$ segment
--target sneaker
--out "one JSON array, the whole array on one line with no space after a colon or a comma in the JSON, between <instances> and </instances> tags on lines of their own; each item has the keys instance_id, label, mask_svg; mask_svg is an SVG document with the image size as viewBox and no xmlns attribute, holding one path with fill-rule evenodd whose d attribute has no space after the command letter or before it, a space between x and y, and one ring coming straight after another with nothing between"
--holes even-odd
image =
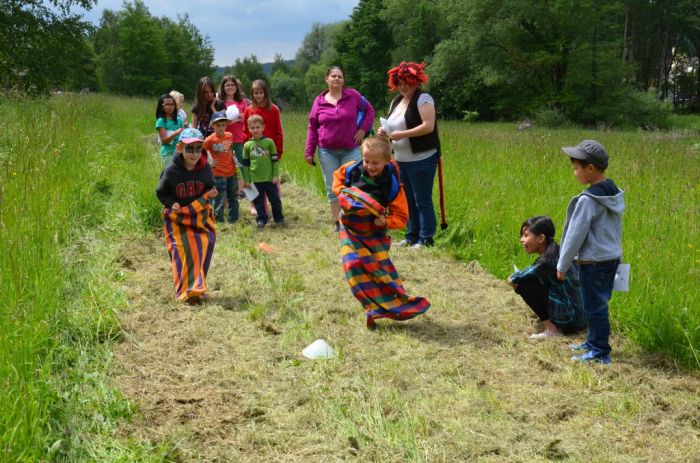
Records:
<instances>
[{"instance_id":1,"label":"sneaker","mask_svg":"<svg viewBox=\"0 0 700 463\"><path fill-rule=\"evenodd\" d=\"M340 230L340 223L339 221L335 221L335 232L339 232Z\"/></svg>"},{"instance_id":2,"label":"sneaker","mask_svg":"<svg viewBox=\"0 0 700 463\"><path fill-rule=\"evenodd\" d=\"M588 345L586 341L579 343L573 343L569 345L570 349L575 352L580 351L587 351L591 350L590 346Z\"/></svg>"},{"instance_id":3,"label":"sneaker","mask_svg":"<svg viewBox=\"0 0 700 463\"><path fill-rule=\"evenodd\" d=\"M529 337L529 339L541 340L551 338L561 337L564 335L560 332L556 332L544 331L543 332L531 334Z\"/></svg>"},{"instance_id":4,"label":"sneaker","mask_svg":"<svg viewBox=\"0 0 700 463\"><path fill-rule=\"evenodd\" d=\"M264 223L266 222L259 221L257 222L256 222L258 230L259 229L260 229L264 228L266 224Z\"/></svg>"},{"instance_id":5,"label":"sneaker","mask_svg":"<svg viewBox=\"0 0 700 463\"><path fill-rule=\"evenodd\" d=\"M584 363L591 363L610 364L611 360L609 355L595 355L592 351L588 351L583 354L579 355L573 355L571 358L572 361Z\"/></svg>"},{"instance_id":6,"label":"sneaker","mask_svg":"<svg viewBox=\"0 0 700 463\"><path fill-rule=\"evenodd\" d=\"M283 220L275 221L274 223L276 227L284 227L285 225L285 223L284 218Z\"/></svg>"},{"instance_id":7,"label":"sneaker","mask_svg":"<svg viewBox=\"0 0 700 463\"><path fill-rule=\"evenodd\" d=\"M396 244L398 245L396 246L403 247L411 247L415 245L417 243L406 239L405 239Z\"/></svg>"},{"instance_id":8,"label":"sneaker","mask_svg":"<svg viewBox=\"0 0 700 463\"><path fill-rule=\"evenodd\" d=\"M434 246L434 241L431 239L419 239L416 243L411 246L411 248L418 249L426 247L430 247Z\"/></svg>"}]
</instances>

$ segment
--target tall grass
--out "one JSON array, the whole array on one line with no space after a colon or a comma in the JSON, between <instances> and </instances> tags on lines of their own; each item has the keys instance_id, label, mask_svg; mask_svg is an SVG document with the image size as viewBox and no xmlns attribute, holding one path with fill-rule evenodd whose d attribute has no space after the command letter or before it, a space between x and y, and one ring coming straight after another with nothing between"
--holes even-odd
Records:
<instances>
[{"instance_id":1,"label":"tall grass","mask_svg":"<svg viewBox=\"0 0 700 463\"><path fill-rule=\"evenodd\" d=\"M143 230L143 222L158 212L151 193L159 167L157 157L151 156L141 134L151 126L150 105L140 101L94 96L68 96L48 100L0 100L0 295L0 384L0 461L43 461L64 458L70 460L100 460L105 451L116 452L120 445L105 444L101 450L94 436L104 432L115 420L130 413L129 406L110 385L107 377L110 348L105 342L120 336L115 311L126 304L116 285L113 273L116 248L111 242L115 237Z\"/></svg>"},{"instance_id":2,"label":"tall grass","mask_svg":"<svg viewBox=\"0 0 700 463\"><path fill-rule=\"evenodd\" d=\"M607 174L625 191L626 209L623 218L623 260L632 264L631 289L628 293L615 293L611 305L611 317L616 327L648 350L667 353L686 366L700 367L700 310L698 303L700 276L700 147L696 129L671 132L601 132L577 129L552 130L536 128L519 132L513 124L470 124L446 121L440 123L445 179L445 190L449 228L438 235L438 242L460 259L477 261L501 279L507 277L514 263L521 267L534 259L523 253L518 241L519 226L528 217L543 214L551 216L561 231L569 199L584 189L573 177L571 163L559 149L587 138L597 139L608 148L611 158ZM319 168L311 169L303 161L306 115L284 114L284 122L287 133L285 167L295 179L322 191Z\"/></svg>"}]
</instances>

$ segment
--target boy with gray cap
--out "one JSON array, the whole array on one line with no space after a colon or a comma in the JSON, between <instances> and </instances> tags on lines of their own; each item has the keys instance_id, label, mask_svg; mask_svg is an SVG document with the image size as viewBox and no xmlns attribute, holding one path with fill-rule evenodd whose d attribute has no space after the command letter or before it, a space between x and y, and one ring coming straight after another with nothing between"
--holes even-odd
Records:
<instances>
[{"instance_id":1,"label":"boy with gray cap","mask_svg":"<svg viewBox=\"0 0 700 463\"><path fill-rule=\"evenodd\" d=\"M569 157L574 168L574 175L580 183L590 185L585 191L572 199L568 206L566 220L563 231L559 259L557 265L557 278L562 282L571 265L578 265L584 310L588 318L588 335L586 341L570 346L574 351L586 351L582 354L572 356L572 360L584 362L609 363L611 349L609 343L610 328L608 306L616 272L621 256L622 213L624 209L624 192L618 188L612 180L606 178L605 171L608 165L608 155L604 147L596 140L584 140L574 147L563 147L562 151Z\"/></svg>"}]
</instances>

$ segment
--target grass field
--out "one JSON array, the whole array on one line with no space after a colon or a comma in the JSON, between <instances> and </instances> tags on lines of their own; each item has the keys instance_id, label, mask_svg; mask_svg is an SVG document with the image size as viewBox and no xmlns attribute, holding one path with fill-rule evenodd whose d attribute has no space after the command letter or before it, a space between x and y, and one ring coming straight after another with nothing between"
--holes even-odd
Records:
<instances>
[{"instance_id":1,"label":"grass field","mask_svg":"<svg viewBox=\"0 0 700 463\"><path fill-rule=\"evenodd\" d=\"M168 449L155 441L125 441L114 436L117 423L133 414L132 407L110 380L113 341L123 338L118 314L129 305L121 286L120 243L150 237L159 220L159 207L152 191L161 166L154 155L153 102L92 95L58 98L45 101L0 101L0 289L4 297L0 311L0 381L4 385L0 397L0 461L68 460L73 461L168 461ZM517 232L521 221L535 214L549 214L561 228L569 198L582 190L571 174L571 166L559 148L589 137L599 139L611 153L610 175L626 193L623 244L625 261L632 264L631 292L615 294L610 312L615 329L651 352L667 353L680 367L699 367L700 313L697 288L700 281L700 149L697 122L683 118L684 129L674 132L603 132L533 129L519 133L511 124L441 123L449 228L437 238L445 252L464 260L475 260L499 278L505 278L515 262L519 267L531 261L519 248ZM284 167L297 183L321 193L320 171L304 164L305 114L283 114L286 133ZM374 414L373 404L338 403L338 409ZM396 423L427 432L420 418L405 416ZM411 429L384 429L390 435L407 435ZM336 426L348 426L339 415ZM487 394L478 393L479 400L490 400Z\"/></svg>"},{"instance_id":2,"label":"grass field","mask_svg":"<svg viewBox=\"0 0 700 463\"><path fill-rule=\"evenodd\" d=\"M445 190L449 228L437 237L437 242L459 259L477 261L499 278L507 278L514 263L521 268L534 259L523 253L518 241L519 226L524 220L535 215L549 215L561 231L569 199L584 189L573 177L571 164L559 147L574 145L584 138L598 139L608 150L612 159L607 173L625 192L626 209L623 218L623 260L632 266L630 293L615 293L611 305L611 316L614 326L651 351L666 352L686 366L699 367L698 350L700 346L700 225L700 120L695 119L694 130L686 128L675 132L600 132L576 129L553 130L536 128L524 131L517 131L515 124L470 124L448 121L440 124L445 176ZM321 191L320 173L309 168L297 154L304 150L305 115L293 114L284 118L287 134L285 166L297 181ZM684 127L693 125L684 118Z\"/></svg>"}]
</instances>

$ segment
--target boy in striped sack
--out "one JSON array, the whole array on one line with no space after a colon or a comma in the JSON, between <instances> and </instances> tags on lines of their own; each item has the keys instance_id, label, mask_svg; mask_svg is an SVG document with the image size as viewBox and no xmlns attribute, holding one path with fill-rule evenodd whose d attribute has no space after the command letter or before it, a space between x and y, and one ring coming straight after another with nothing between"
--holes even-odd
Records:
<instances>
[{"instance_id":1,"label":"boy in striped sack","mask_svg":"<svg viewBox=\"0 0 700 463\"><path fill-rule=\"evenodd\" d=\"M363 306L366 313L366 325L368 329L376 330L376 319L385 318L401 321L410 319L427 311L430 306L428 299L420 297L409 297L406 293L396 270L388 256L391 240L387 233L387 229L398 229L406 226L408 215L406 197L399 179L398 167L391 157L391 144L383 137L369 137L364 140L362 146L362 160L345 163L334 174L333 191L338 197L341 210L339 235L343 268L353 294Z\"/></svg>"}]
</instances>

